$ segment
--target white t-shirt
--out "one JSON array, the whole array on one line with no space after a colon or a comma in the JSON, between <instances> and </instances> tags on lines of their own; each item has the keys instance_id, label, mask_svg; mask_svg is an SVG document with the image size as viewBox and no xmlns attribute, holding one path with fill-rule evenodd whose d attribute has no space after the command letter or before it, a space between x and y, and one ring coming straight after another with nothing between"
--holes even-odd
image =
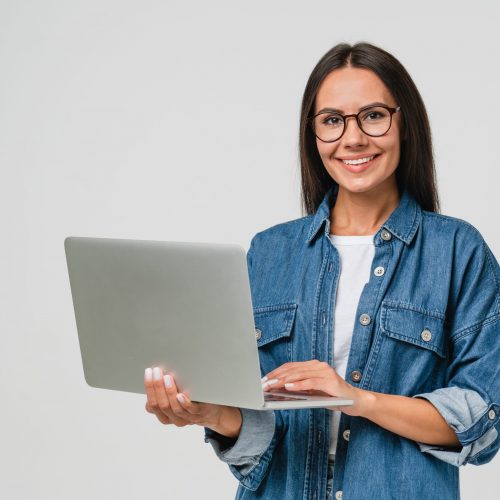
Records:
<instances>
[{"instance_id":1,"label":"white t-shirt","mask_svg":"<svg viewBox=\"0 0 500 500\"><path fill-rule=\"evenodd\" d=\"M374 257L375 251L373 240L375 235L353 236L346 236L330 234L330 238L339 253L340 263L340 274L335 303L334 318L333 366L339 375L345 379L345 375L357 309L360 297L365 284L369 281L372 262ZM332 417L332 428L330 444L330 456L335 454L341 412L334 411Z\"/></svg>"}]
</instances>

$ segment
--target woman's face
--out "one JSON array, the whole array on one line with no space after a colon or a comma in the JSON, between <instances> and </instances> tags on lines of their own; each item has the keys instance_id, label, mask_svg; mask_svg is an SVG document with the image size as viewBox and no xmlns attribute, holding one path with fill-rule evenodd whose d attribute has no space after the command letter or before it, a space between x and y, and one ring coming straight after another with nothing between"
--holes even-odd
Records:
<instances>
[{"instance_id":1,"label":"woman's face","mask_svg":"<svg viewBox=\"0 0 500 500\"><path fill-rule=\"evenodd\" d=\"M353 193L382 192L396 188L395 171L400 159L400 111L392 115L392 125L385 135L377 137L366 135L359 127L355 118L348 118L345 124L345 131L340 139L331 143L326 143L316 138L317 147L323 163L330 176L338 183L339 187ZM375 73L367 69L346 67L334 70L325 77L318 90L315 102L315 114L326 108L335 108L343 115L358 113L360 108L375 102L382 103L394 108L398 105L387 88ZM363 158L378 155L368 163L351 166L345 164L342 160Z\"/></svg>"}]
</instances>

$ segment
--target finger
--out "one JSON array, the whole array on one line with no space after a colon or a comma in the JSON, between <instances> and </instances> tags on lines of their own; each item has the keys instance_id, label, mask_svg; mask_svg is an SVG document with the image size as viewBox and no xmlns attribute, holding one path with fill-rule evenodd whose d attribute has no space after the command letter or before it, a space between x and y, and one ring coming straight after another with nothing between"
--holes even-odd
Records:
<instances>
[{"instance_id":1,"label":"finger","mask_svg":"<svg viewBox=\"0 0 500 500\"><path fill-rule=\"evenodd\" d=\"M190 415L181 405L177 397L178 393L176 384L174 378L172 374L166 374L164 377L164 385L170 408L169 413L170 417L180 421L184 421L184 425L191 423Z\"/></svg>"},{"instance_id":2,"label":"finger","mask_svg":"<svg viewBox=\"0 0 500 500\"><path fill-rule=\"evenodd\" d=\"M308 379L302 380L294 382L286 383L284 386L286 390L296 391L313 390L318 390L323 392L328 393L327 388L328 390L327 384L324 378L310 378Z\"/></svg>"},{"instance_id":3,"label":"finger","mask_svg":"<svg viewBox=\"0 0 500 500\"><path fill-rule=\"evenodd\" d=\"M182 427L189 424L189 422L182 418L181 412L175 412L171 405L170 399L168 395L165 381L168 376L164 374L164 370L159 367L155 367L153 370L153 386L157 405L152 408L160 419L159 415L162 414L168 418L169 422L177 426ZM176 406L179 407L178 403Z\"/></svg>"},{"instance_id":4,"label":"finger","mask_svg":"<svg viewBox=\"0 0 500 500\"><path fill-rule=\"evenodd\" d=\"M177 399L180 405L185 411L191 415L195 416L199 416L203 413L201 403L192 402L189 398L185 393L180 393L177 395Z\"/></svg>"},{"instance_id":5,"label":"finger","mask_svg":"<svg viewBox=\"0 0 500 500\"><path fill-rule=\"evenodd\" d=\"M162 412L167 416L170 416L168 411L170 407L169 401L166 392L163 379L164 373L163 369L159 367L153 367L153 388L157 405L154 409L158 409Z\"/></svg>"},{"instance_id":6,"label":"finger","mask_svg":"<svg viewBox=\"0 0 500 500\"><path fill-rule=\"evenodd\" d=\"M169 423L170 419L160 410L158 409L156 410L151 407L148 403L146 403L145 408L147 412L155 415L159 417L160 420L164 423ZM168 420L168 422L165 421Z\"/></svg>"},{"instance_id":7,"label":"finger","mask_svg":"<svg viewBox=\"0 0 500 500\"><path fill-rule=\"evenodd\" d=\"M303 363L304 362L288 362L282 365L269 372L261 379L264 384L267 380L270 380L275 378L278 378L281 374L285 372L289 369L291 369L295 368Z\"/></svg>"},{"instance_id":8,"label":"finger","mask_svg":"<svg viewBox=\"0 0 500 500\"><path fill-rule=\"evenodd\" d=\"M203 420L203 412L199 403L193 403L186 394L182 393L178 393L176 397L181 407L189 416L184 418L189 419L190 423L200 424Z\"/></svg>"},{"instance_id":9,"label":"finger","mask_svg":"<svg viewBox=\"0 0 500 500\"><path fill-rule=\"evenodd\" d=\"M301 370L306 370L318 368L323 364L329 366L327 363L323 363L317 360L310 360L303 362L292 362L286 363L268 373L262 380L263 383L267 383L268 385L272 385L273 380L282 379L292 372L295 372Z\"/></svg>"},{"instance_id":10,"label":"finger","mask_svg":"<svg viewBox=\"0 0 500 500\"><path fill-rule=\"evenodd\" d=\"M145 371L144 381L146 389L147 397L147 401L145 407L148 412L155 415L161 423L166 424L172 423L172 421L160 408L156 396L154 388L153 376L153 372L154 372L152 368L147 368Z\"/></svg>"},{"instance_id":11,"label":"finger","mask_svg":"<svg viewBox=\"0 0 500 500\"><path fill-rule=\"evenodd\" d=\"M148 406L153 410L157 407L157 402L153 385L153 372L152 368L146 368L144 376L144 384L146 389L147 401Z\"/></svg>"},{"instance_id":12,"label":"finger","mask_svg":"<svg viewBox=\"0 0 500 500\"><path fill-rule=\"evenodd\" d=\"M285 371L274 378L267 381L263 386L264 391L270 389L268 388L277 389L281 388L287 383L312 378L326 378L330 380L333 374L331 367L326 363L321 363L317 363L312 365L303 366Z\"/></svg>"},{"instance_id":13,"label":"finger","mask_svg":"<svg viewBox=\"0 0 500 500\"><path fill-rule=\"evenodd\" d=\"M172 420L164 414L161 410L156 410L158 411L153 412L161 423L166 425L169 424L173 424Z\"/></svg>"}]
</instances>

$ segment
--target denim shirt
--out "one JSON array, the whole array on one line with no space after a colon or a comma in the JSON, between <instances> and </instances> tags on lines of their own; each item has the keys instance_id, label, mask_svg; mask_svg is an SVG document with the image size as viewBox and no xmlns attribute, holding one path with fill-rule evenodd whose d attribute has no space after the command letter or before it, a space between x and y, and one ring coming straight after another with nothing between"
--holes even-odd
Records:
<instances>
[{"instance_id":1,"label":"denim shirt","mask_svg":"<svg viewBox=\"0 0 500 500\"><path fill-rule=\"evenodd\" d=\"M500 384L500 266L476 227L465 221L425 210L404 190L398 206L374 236L375 253L369 280L363 288L354 320L352 341L346 372L346 381L355 387L377 392L423 398L432 403L455 432L461 444L461 448L450 448L417 442L397 435L362 417L341 415L333 479L334 498L343 500L460 498L458 466L468 464L481 465L492 460L499 448ZM339 187L335 184L327 193L315 214L271 227L254 235L247 256L255 323L261 334L258 344L262 376L285 362L317 359L332 364L332 350L335 327L333 313L340 270L339 255L330 238L330 211L336 199ZM242 408L243 424L237 439L226 438L205 427L205 438L239 481L236 499L325 499L332 411L324 409L257 411Z\"/></svg>"}]
</instances>

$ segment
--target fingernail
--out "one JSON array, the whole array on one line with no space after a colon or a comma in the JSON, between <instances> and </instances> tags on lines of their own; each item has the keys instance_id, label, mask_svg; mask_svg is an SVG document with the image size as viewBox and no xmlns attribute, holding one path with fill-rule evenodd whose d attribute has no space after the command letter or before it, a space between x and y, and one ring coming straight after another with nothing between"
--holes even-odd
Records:
<instances>
[{"instance_id":1,"label":"fingernail","mask_svg":"<svg viewBox=\"0 0 500 500\"><path fill-rule=\"evenodd\" d=\"M162 375L161 370L159 367L154 367L153 372L153 376L154 380L160 380Z\"/></svg>"},{"instance_id":2,"label":"fingernail","mask_svg":"<svg viewBox=\"0 0 500 500\"><path fill-rule=\"evenodd\" d=\"M288 388L286 389L294 387L294 383L285 383L285 387Z\"/></svg>"},{"instance_id":3,"label":"fingernail","mask_svg":"<svg viewBox=\"0 0 500 500\"><path fill-rule=\"evenodd\" d=\"M261 383L265 383L268 379L268 378L269 377L265 376L261 379Z\"/></svg>"},{"instance_id":4,"label":"fingernail","mask_svg":"<svg viewBox=\"0 0 500 500\"><path fill-rule=\"evenodd\" d=\"M176 397L179 402L183 404L185 403L185 399L183 395L178 393Z\"/></svg>"},{"instance_id":5,"label":"fingernail","mask_svg":"<svg viewBox=\"0 0 500 500\"><path fill-rule=\"evenodd\" d=\"M272 379L262 384L262 389L265 389L270 386L277 383L278 381L278 379Z\"/></svg>"},{"instance_id":6,"label":"fingernail","mask_svg":"<svg viewBox=\"0 0 500 500\"><path fill-rule=\"evenodd\" d=\"M147 382L151 382L152 380L152 369L150 368L146 368L145 371L145 378Z\"/></svg>"},{"instance_id":7,"label":"fingernail","mask_svg":"<svg viewBox=\"0 0 500 500\"><path fill-rule=\"evenodd\" d=\"M168 388L172 387L172 379L170 375L165 375L164 378L164 383L166 388Z\"/></svg>"}]
</instances>

